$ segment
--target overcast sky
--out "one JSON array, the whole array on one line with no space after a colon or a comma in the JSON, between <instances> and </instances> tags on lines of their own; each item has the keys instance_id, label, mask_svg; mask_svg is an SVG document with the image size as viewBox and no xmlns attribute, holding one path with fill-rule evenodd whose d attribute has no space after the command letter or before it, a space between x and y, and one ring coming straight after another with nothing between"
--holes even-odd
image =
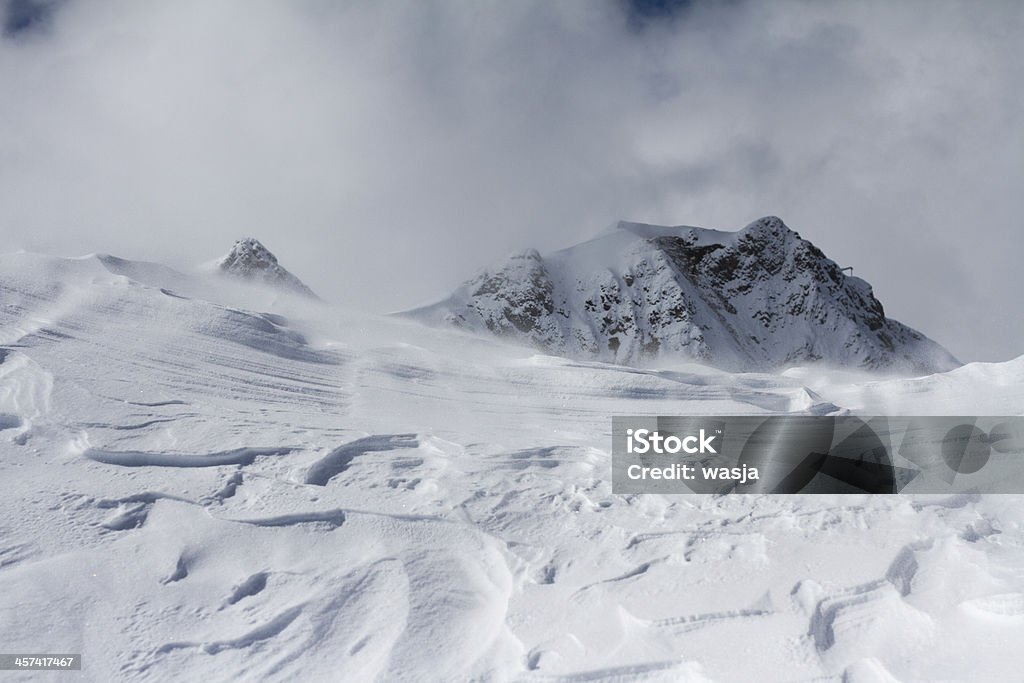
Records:
<instances>
[{"instance_id":1,"label":"overcast sky","mask_svg":"<svg viewBox=\"0 0 1024 683\"><path fill-rule=\"evenodd\" d=\"M378 311L404 309L439 298L481 266L529 246L548 252L587 238L618 219L735 229L771 213L869 281L890 315L929 334L963 360L1004 359L1024 354L1020 264L1024 243L1024 2L643 2L557 2L261 0L72 0L7 2L0 46L0 246L74 255L97 251L185 266L218 257L240 236L257 236L318 293L329 300Z\"/></svg>"}]
</instances>

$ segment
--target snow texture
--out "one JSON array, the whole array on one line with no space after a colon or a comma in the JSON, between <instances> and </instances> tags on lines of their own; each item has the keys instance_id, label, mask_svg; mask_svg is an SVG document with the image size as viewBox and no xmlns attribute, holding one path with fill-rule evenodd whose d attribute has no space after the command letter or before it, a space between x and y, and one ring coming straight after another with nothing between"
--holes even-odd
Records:
<instances>
[{"instance_id":1,"label":"snow texture","mask_svg":"<svg viewBox=\"0 0 1024 683\"><path fill-rule=\"evenodd\" d=\"M1024 521L1021 496L711 496L613 495L610 480L611 414L765 414L769 413L1024 414L1024 358L1001 364L970 364L943 374L896 377L804 366L777 373L734 374L683 360L651 369L545 355L519 345L400 319L355 313L258 283L99 256L68 259L20 253L0 256L0 586L0 632L6 652L83 652L85 681L820 681L1017 680L1024 664ZM629 262L655 269L649 240L625 229L616 238L646 253ZM661 275L646 274L644 283L686 284L664 251ZM826 300L868 301L865 287L846 280ZM521 259L527 272L581 260L575 249L570 260ZM685 339L683 323L664 326L664 339ZM692 233L709 244L743 238ZM751 290L736 308L761 306ZM551 280L557 305L566 282ZM714 270L696 264L694 274L711 278ZM51 679L8 673L13 681ZM801 247L792 239L784 263ZM623 347L640 342L619 332ZM825 305L811 292L804 305Z\"/></svg>"}]
</instances>

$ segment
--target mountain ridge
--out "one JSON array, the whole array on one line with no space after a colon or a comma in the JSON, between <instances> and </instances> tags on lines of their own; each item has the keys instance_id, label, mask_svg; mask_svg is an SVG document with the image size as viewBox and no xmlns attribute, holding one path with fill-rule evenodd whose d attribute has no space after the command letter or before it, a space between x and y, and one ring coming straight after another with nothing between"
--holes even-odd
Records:
<instances>
[{"instance_id":1,"label":"mountain ridge","mask_svg":"<svg viewBox=\"0 0 1024 683\"><path fill-rule=\"evenodd\" d=\"M530 248L512 255L502 263L482 270L445 300L401 314L431 324L449 325L517 340L554 354L633 365L666 358L696 361L734 371L769 370L817 362L846 367L926 373L948 370L961 365L949 352L919 332L887 317L867 281L844 273L837 264L775 216L765 216L732 233L691 226L662 226L624 221L592 239L545 256Z\"/></svg>"}]
</instances>

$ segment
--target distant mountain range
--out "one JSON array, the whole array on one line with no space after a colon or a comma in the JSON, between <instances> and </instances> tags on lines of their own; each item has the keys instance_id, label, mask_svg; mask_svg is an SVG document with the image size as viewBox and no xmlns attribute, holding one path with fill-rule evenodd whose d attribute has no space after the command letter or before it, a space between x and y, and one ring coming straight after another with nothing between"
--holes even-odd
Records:
<instances>
[{"instance_id":1,"label":"distant mountain range","mask_svg":"<svg viewBox=\"0 0 1024 683\"><path fill-rule=\"evenodd\" d=\"M504 262L482 271L441 302L402 314L429 324L448 325L518 340L553 354L636 365L655 359L688 359L735 371L769 370L818 362L852 368L932 373L952 369L960 364L947 350L918 332L886 316L867 281L850 275L775 216L758 219L735 233L686 226L670 227L624 222L596 238L544 257L533 249L512 255Z\"/></svg>"}]
</instances>

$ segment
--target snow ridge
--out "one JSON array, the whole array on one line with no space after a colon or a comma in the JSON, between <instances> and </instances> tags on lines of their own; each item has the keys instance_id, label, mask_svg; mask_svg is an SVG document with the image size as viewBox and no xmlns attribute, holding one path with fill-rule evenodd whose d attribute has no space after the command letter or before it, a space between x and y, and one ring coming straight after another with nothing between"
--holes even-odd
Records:
<instances>
[{"instance_id":1,"label":"snow ridge","mask_svg":"<svg viewBox=\"0 0 1024 683\"><path fill-rule=\"evenodd\" d=\"M441 302L405 314L428 323L450 325L518 340L555 354L632 365L658 358L693 360L729 370L770 370L817 362L864 369L928 373L952 369L960 365L946 350L917 331L886 317L868 282L850 275L776 217L768 215L733 233L686 226L670 227L622 222L613 231L543 258L535 249L515 254L496 267L484 270Z\"/></svg>"}]
</instances>

